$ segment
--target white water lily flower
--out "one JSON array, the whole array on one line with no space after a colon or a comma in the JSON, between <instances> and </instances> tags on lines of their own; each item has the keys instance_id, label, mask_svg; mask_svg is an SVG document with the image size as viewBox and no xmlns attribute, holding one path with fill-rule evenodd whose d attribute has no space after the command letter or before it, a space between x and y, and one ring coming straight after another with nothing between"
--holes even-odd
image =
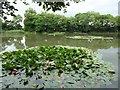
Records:
<instances>
[{"instance_id":1,"label":"white water lily flower","mask_svg":"<svg viewBox=\"0 0 120 90\"><path fill-rule=\"evenodd\" d=\"M45 64L48 65L54 65L55 64L54 61L46 61Z\"/></svg>"}]
</instances>

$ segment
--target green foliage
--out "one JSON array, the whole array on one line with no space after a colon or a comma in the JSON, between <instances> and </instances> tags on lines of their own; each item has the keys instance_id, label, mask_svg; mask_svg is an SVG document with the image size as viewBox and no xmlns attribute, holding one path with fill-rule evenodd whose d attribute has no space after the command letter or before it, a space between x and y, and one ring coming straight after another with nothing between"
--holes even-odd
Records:
<instances>
[{"instance_id":1,"label":"green foliage","mask_svg":"<svg viewBox=\"0 0 120 90\"><path fill-rule=\"evenodd\" d=\"M37 19L35 18L36 14L36 11L31 8L29 8L29 9L25 11L24 18L25 16L24 23L24 30L27 31L35 31L35 22L33 22Z\"/></svg>"},{"instance_id":2,"label":"green foliage","mask_svg":"<svg viewBox=\"0 0 120 90\"><path fill-rule=\"evenodd\" d=\"M13 29L13 27L10 23L10 21L4 21L6 22L2 22L2 29L5 30L9 30Z\"/></svg>"},{"instance_id":3,"label":"green foliage","mask_svg":"<svg viewBox=\"0 0 120 90\"><path fill-rule=\"evenodd\" d=\"M54 16L56 15L52 14L40 13L42 14L38 14L36 17L35 23L36 27L36 31L39 32L53 32L54 28L55 29L54 25L55 27L55 22L53 18L54 18Z\"/></svg>"},{"instance_id":4,"label":"green foliage","mask_svg":"<svg viewBox=\"0 0 120 90\"><path fill-rule=\"evenodd\" d=\"M70 0L72 1L65 0L61 0L59 3L58 1L56 2L52 1L54 2L47 0L49 1L44 0L46 1L31 0L30 1L30 2L38 4L40 7L41 5L43 9L47 11L52 10L53 12L62 10L62 8L64 12L68 12L66 10L67 6L70 6L70 2L74 1L72 2L77 3L81 1L86 1L84 0ZM13 16L15 16L15 11L18 11L18 9L13 5L18 4L19 5L18 1L20 1L24 3L25 5L29 5L29 2L25 0L14 0L11 2L8 0L2 0L0 3L1 7L2 5L1 15L0 15L2 18L2 19L6 20L8 15Z\"/></svg>"},{"instance_id":5,"label":"green foliage","mask_svg":"<svg viewBox=\"0 0 120 90\"><path fill-rule=\"evenodd\" d=\"M17 78L19 85L21 85L21 83L26 86L27 85L31 85L30 87L60 87L69 87L70 84L75 85L78 83L80 83L81 84L76 87L84 87L82 86L88 87L95 87L93 86L97 84L95 83L100 83L100 85L102 85L111 81L113 78L115 74L115 72L111 66L111 65L108 64L102 61L101 58L100 54L97 53L85 48L76 47L60 46L50 46L48 47L44 46L42 47L37 47L25 50L21 50L9 52L5 52L1 54L1 59L3 63L2 65L3 69L2 67L3 77L3 82L6 81L3 84L4 87L7 87L7 85L11 85L13 84L7 84L6 86L7 79L9 83L9 81L7 77L9 77L13 75L16 75L13 77ZM35 79L36 81L40 81L39 84L34 83ZM94 85L92 86L91 85L94 83ZM13 87L15 87L14 84L13 85ZM32 86L31 84L29 83L32 83ZM90 82L92 81L93 83ZM91 86L86 86L89 85ZM5 78L6 76L6 80Z\"/></svg>"},{"instance_id":6,"label":"green foliage","mask_svg":"<svg viewBox=\"0 0 120 90\"><path fill-rule=\"evenodd\" d=\"M15 30L20 29L18 30L22 29L22 27L20 23L21 23L23 18L21 17L23 16L17 15L16 16L15 15L11 21L7 21L7 20L4 22L2 22L2 29L5 30Z\"/></svg>"},{"instance_id":7,"label":"green foliage","mask_svg":"<svg viewBox=\"0 0 120 90\"><path fill-rule=\"evenodd\" d=\"M45 32L65 32L67 27L67 18L64 16L51 14L49 13L43 12L43 13L31 16L29 16L30 15L32 14L28 13L30 14L27 13L25 13L25 21L24 19L25 30L28 31L26 30L30 31ZM26 15L27 14L28 14L28 16Z\"/></svg>"},{"instance_id":8,"label":"green foliage","mask_svg":"<svg viewBox=\"0 0 120 90\"><path fill-rule=\"evenodd\" d=\"M7 30L5 31L1 31L4 33L9 33L7 34L14 33L24 33L24 31L22 30ZM9 36L9 35L8 34L8 36Z\"/></svg>"},{"instance_id":9,"label":"green foliage","mask_svg":"<svg viewBox=\"0 0 120 90\"><path fill-rule=\"evenodd\" d=\"M117 32L118 30L117 17L113 17L113 16L109 14L105 15L100 15L99 13L95 12L79 13L77 14L73 17L67 17L60 15L59 15L43 12L39 14L36 14L35 10L32 9L28 9L25 14L25 18L24 22L25 30L28 31L46 32L87 32L85 33L90 32Z\"/></svg>"},{"instance_id":10,"label":"green foliage","mask_svg":"<svg viewBox=\"0 0 120 90\"><path fill-rule=\"evenodd\" d=\"M120 26L120 16L116 16L114 19L115 22L119 30Z\"/></svg>"},{"instance_id":11,"label":"green foliage","mask_svg":"<svg viewBox=\"0 0 120 90\"><path fill-rule=\"evenodd\" d=\"M116 18L109 14L103 15L98 14L100 13L94 12L89 12L85 13L79 13L75 15L75 16L77 20L78 26L81 27L77 29L84 32L116 32L117 30L116 20L113 18Z\"/></svg>"},{"instance_id":12,"label":"green foliage","mask_svg":"<svg viewBox=\"0 0 120 90\"><path fill-rule=\"evenodd\" d=\"M68 17L67 20L68 18L67 23L67 32L76 32L80 30L78 30L77 19L74 17Z\"/></svg>"}]
</instances>

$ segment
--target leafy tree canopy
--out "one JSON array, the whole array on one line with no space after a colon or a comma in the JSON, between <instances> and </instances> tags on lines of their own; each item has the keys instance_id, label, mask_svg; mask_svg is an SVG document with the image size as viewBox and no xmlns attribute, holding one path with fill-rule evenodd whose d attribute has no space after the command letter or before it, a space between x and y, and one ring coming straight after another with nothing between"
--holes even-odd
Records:
<instances>
[{"instance_id":1,"label":"leafy tree canopy","mask_svg":"<svg viewBox=\"0 0 120 90\"><path fill-rule=\"evenodd\" d=\"M58 15L51 13L44 12L37 14L35 10L31 8L30 7L27 11L26 9L24 16L25 16L24 23L24 29L25 31L29 31L46 32L80 32L78 31L83 32L116 32L117 30L117 21L118 23L117 17L111 16L113 15L107 14L101 15L101 14L97 12L93 12L79 13L72 17L66 17L62 15Z\"/></svg>"},{"instance_id":2,"label":"leafy tree canopy","mask_svg":"<svg viewBox=\"0 0 120 90\"><path fill-rule=\"evenodd\" d=\"M23 19L22 16L18 15L14 16L13 15L13 19L9 21L7 20L4 21L6 22L2 22L2 29L5 30L13 30L22 29L21 23Z\"/></svg>"}]
</instances>

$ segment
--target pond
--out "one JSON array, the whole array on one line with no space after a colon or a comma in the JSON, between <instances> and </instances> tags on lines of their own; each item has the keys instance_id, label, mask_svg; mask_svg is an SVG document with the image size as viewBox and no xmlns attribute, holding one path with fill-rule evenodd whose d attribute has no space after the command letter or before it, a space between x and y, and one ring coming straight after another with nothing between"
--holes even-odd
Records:
<instances>
[{"instance_id":1,"label":"pond","mask_svg":"<svg viewBox=\"0 0 120 90\"><path fill-rule=\"evenodd\" d=\"M3 33L2 36L2 50L3 52L8 51L20 49L24 49L37 46L45 46L58 45L69 46L84 47L88 48L94 51L96 51L102 54L104 62L105 61L110 62L114 65L117 77L118 75L118 57L120 54L118 51L118 50L120 47L118 47L118 43L119 39L117 35L118 35L117 33L113 33L109 34L105 33L106 34L96 33L89 34L91 36L98 36L111 37L114 39L69 39L65 37L68 36L88 36L88 34L75 33L68 33L61 35L63 34L58 35L52 34L47 35L49 34L33 33L24 33L26 34L18 33L10 33L12 34L7 33ZM118 88L118 79L117 81L113 81L111 85L103 86L101 87L106 88Z\"/></svg>"}]
</instances>

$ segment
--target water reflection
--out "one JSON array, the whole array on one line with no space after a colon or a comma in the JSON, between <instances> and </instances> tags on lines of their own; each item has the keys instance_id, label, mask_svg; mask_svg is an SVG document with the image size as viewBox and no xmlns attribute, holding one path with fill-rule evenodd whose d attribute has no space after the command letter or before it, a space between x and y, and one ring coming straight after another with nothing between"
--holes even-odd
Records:
<instances>
[{"instance_id":1,"label":"water reflection","mask_svg":"<svg viewBox=\"0 0 120 90\"><path fill-rule=\"evenodd\" d=\"M2 39L2 50L4 51L5 49L8 50L5 48L9 46L9 49L11 46L11 49L15 50L15 47L14 49L13 46L17 47L16 48L16 49L24 49L36 46L42 46L57 45L67 45L71 46L84 47L89 48L95 51L99 49L107 49L111 47L116 48L118 47L118 38L113 37L115 38L112 40L77 40L69 39L65 38L65 35L54 35L56 36L42 34L38 33L31 33L29 34L28 32L28 34L20 36L19 35L18 33L18 35L19 37L11 37L13 36L9 37L7 36L6 38L5 35ZM71 35L69 34L68 34L66 35ZM14 43L14 45L12 44Z\"/></svg>"},{"instance_id":2,"label":"water reflection","mask_svg":"<svg viewBox=\"0 0 120 90\"><path fill-rule=\"evenodd\" d=\"M25 36L23 36L21 42L21 43L24 47L24 49L26 49L25 38Z\"/></svg>"},{"instance_id":3,"label":"water reflection","mask_svg":"<svg viewBox=\"0 0 120 90\"><path fill-rule=\"evenodd\" d=\"M16 50L17 49L14 43L11 45L5 45L5 49L4 52L9 51Z\"/></svg>"},{"instance_id":4,"label":"water reflection","mask_svg":"<svg viewBox=\"0 0 120 90\"><path fill-rule=\"evenodd\" d=\"M26 49L26 47L25 40L26 42L25 37L24 35L21 40L17 38L8 38L7 42L3 42L3 46L2 49L3 47L3 52L16 50L19 49L21 49L22 46L22 49ZM20 48L16 48L19 47L20 46ZM4 39L3 38L3 40L4 40Z\"/></svg>"},{"instance_id":5,"label":"water reflection","mask_svg":"<svg viewBox=\"0 0 120 90\"><path fill-rule=\"evenodd\" d=\"M118 51L118 48L114 48L112 47L108 49L98 49L97 51L102 54L103 60L108 62L112 63L116 73L117 78L118 76L118 60L119 60L118 56L120 55ZM118 79L117 81L113 81L111 85L103 86L109 88L114 88L118 87Z\"/></svg>"},{"instance_id":6,"label":"water reflection","mask_svg":"<svg viewBox=\"0 0 120 90\"><path fill-rule=\"evenodd\" d=\"M10 51L20 49L26 49L26 47L27 47L25 42L26 40L25 41L25 36L21 37L3 37L2 40L2 50L3 52L8 51Z\"/></svg>"}]
</instances>

